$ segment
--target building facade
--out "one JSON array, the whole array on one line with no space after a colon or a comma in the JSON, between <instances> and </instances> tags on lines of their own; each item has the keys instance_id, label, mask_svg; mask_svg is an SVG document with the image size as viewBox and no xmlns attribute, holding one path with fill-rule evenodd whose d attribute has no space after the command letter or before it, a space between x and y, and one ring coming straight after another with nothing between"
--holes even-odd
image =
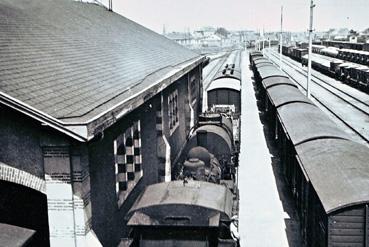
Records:
<instances>
[{"instance_id":1,"label":"building facade","mask_svg":"<svg viewBox=\"0 0 369 247\"><path fill-rule=\"evenodd\" d=\"M6 46L1 46L0 71L0 208L0 222L36 230L32 243L39 246L87 246L92 245L115 246L129 233L125 223L125 216L135 200L148 184L171 180L173 166L186 141L191 129L196 123L201 104L202 57L143 27L98 5L65 0L55 1L32 0L27 2L15 1L4 3L0 18L0 37L7 37Z\"/></svg>"}]
</instances>

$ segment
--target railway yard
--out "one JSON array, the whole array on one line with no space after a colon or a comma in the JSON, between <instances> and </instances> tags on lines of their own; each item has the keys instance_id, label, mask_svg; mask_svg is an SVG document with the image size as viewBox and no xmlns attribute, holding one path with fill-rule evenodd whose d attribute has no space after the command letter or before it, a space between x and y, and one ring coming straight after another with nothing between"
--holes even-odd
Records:
<instances>
[{"instance_id":1,"label":"railway yard","mask_svg":"<svg viewBox=\"0 0 369 247\"><path fill-rule=\"evenodd\" d=\"M316 70L312 72L311 100L303 99L306 92L306 68L300 62L283 55L281 71L278 52L273 49L265 49L263 53L266 59L256 57L255 62L250 65L248 60L249 52L242 52L242 83L241 144L238 176L240 195L239 232L242 246L335 246L340 243L344 246L349 243L353 246L362 246L368 231L357 230L361 223L366 228L368 220L365 207L365 201L368 196L366 191L358 192L364 185L354 179L368 181L365 171L361 178L349 173L348 169L366 169L365 146L368 147L369 99L368 95L362 91ZM331 186L337 183L350 185L353 193L359 193L362 199L352 204L364 203L364 210L360 212L357 205L353 210L348 206L346 211L339 209L336 213L332 213L335 209L325 209L326 217L323 212L306 213L311 209L308 201L300 202L308 194L295 163L288 161L295 151L302 158L310 154L304 152L304 146L314 145L318 146L327 139L321 150L326 149L325 145L332 145L333 150L327 149L331 154L326 157L318 157L316 161L311 161L319 164L323 160L332 168L336 163L338 171L325 174L328 183L318 181L313 186L317 191L315 196L319 197L327 192L333 201L339 196L332 188L320 191L319 187ZM211 61L209 69L204 71L204 82L211 81L214 77L211 70L227 60L221 57ZM354 154L356 149L365 152L358 155L362 161L353 161L353 167L345 162L333 161L335 156L345 159L347 155ZM317 228L313 231L311 219L305 215L317 215L327 218L318 224L328 224ZM307 162L305 178L317 179L310 172L318 172L319 168L315 166L316 171ZM321 112L311 113L310 106L305 109L300 107L298 101L308 105L313 104L319 107ZM348 147L343 155L335 154L334 148L342 143ZM317 59L324 60L329 64L334 58L313 54ZM286 156L279 150L282 144L291 141L295 149L287 144L285 148ZM289 104L294 114L289 116L282 112ZM338 140L350 140L361 144L351 150L349 142ZM340 218L342 222L336 230L331 220ZM351 219L347 218L347 223L342 217L357 216L365 214L363 218ZM325 203L326 198L321 198L323 209L328 207ZM344 228L351 221L358 225ZM292 120L296 125L303 125L298 127L288 124ZM280 140L284 133L290 136L285 139ZM272 107L277 107L278 117L272 115L277 113ZM300 113L292 108L295 103ZM300 89L300 93L293 91L294 87ZM277 93L278 87L285 95ZM273 66L272 73L266 68ZM344 192L342 198L349 200ZM275 121L280 122L275 125L269 124ZM304 114L311 115L306 120ZM295 181L300 181L303 185L298 185ZM259 86L262 81L265 89ZM276 79L273 73L282 79ZM265 68L265 72L257 72ZM324 167L320 172L324 173ZM324 235L328 231L329 236Z\"/></svg>"},{"instance_id":2,"label":"railway yard","mask_svg":"<svg viewBox=\"0 0 369 247\"><path fill-rule=\"evenodd\" d=\"M365 145L369 145L369 98L367 94L317 71L313 71L312 76L311 95L316 104L324 111L340 126L350 135L352 139ZM305 94L306 91L307 69L298 62L288 57L283 56L283 62L282 69L299 87ZM274 63L279 65L279 54L274 50L267 50L266 55ZM332 61L332 58L314 54L322 59L326 59L327 62Z\"/></svg>"},{"instance_id":3,"label":"railway yard","mask_svg":"<svg viewBox=\"0 0 369 247\"><path fill-rule=\"evenodd\" d=\"M369 27L361 33L347 29L347 36L333 35L333 30L312 37L314 0L310 1L309 44L305 33L283 32L283 6L281 6L280 31L228 30L224 27L185 28L185 33L167 31L164 24L162 34L113 11L113 1L29 0L0 0L0 246L47 246L193 247L369 247ZM206 17L206 11L184 1L177 10ZM164 9L171 4L155 3L155 9L148 2L141 5L157 15L156 7L160 6L160 13L174 13ZM227 12L223 9L218 13L211 9L211 16L219 18ZM263 16L274 16L263 7ZM225 3L207 5L206 10ZM256 19L253 12L241 13ZM183 11L186 4L192 11ZM116 0L114 6L123 6ZM184 19L175 13L177 20Z\"/></svg>"}]
</instances>

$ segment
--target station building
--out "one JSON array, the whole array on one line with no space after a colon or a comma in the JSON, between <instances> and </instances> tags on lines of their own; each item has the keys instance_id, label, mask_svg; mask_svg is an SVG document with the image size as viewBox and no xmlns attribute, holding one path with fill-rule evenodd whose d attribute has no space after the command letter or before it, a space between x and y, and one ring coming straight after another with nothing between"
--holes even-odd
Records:
<instances>
[{"instance_id":1,"label":"station building","mask_svg":"<svg viewBox=\"0 0 369 247\"><path fill-rule=\"evenodd\" d=\"M185 143L191 128L196 123L201 104L201 88L203 57L178 45L162 36L99 5L68 0L3 0L0 5L0 197L0 223L36 230L32 244L40 246L86 246L91 244L115 247L127 233L124 217L139 194L147 185L171 179L171 169Z\"/></svg>"}]
</instances>

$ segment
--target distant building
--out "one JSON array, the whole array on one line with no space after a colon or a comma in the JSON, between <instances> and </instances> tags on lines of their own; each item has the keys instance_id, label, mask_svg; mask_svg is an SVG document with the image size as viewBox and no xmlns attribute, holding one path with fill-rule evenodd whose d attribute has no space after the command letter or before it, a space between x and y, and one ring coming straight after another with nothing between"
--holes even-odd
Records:
<instances>
[{"instance_id":1,"label":"distant building","mask_svg":"<svg viewBox=\"0 0 369 247\"><path fill-rule=\"evenodd\" d=\"M125 225L125 215L141 191L149 184L171 179L171 166L180 152L192 127L196 123L201 104L201 78L203 57L99 5L74 1L14 0L2 2L0 14L0 116L0 222L36 230L33 245L41 246L116 246L127 233Z\"/></svg>"},{"instance_id":2,"label":"distant building","mask_svg":"<svg viewBox=\"0 0 369 247\"><path fill-rule=\"evenodd\" d=\"M191 45L195 43L194 38L191 33L187 32L172 32L170 33L166 33L164 36L184 46L186 46Z\"/></svg>"}]
</instances>

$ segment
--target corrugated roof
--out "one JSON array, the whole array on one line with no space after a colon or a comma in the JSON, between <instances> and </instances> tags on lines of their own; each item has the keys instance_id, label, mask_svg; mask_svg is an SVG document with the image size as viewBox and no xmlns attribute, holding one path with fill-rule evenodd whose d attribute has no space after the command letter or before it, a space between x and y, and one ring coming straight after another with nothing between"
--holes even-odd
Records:
<instances>
[{"instance_id":1,"label":"corrugated roof","mask_svg":"<svg viewBox=\"0 0 369 247\"><path fill-rule=\"evenodd\" d=\"M316 105L299 102L295 102L297 103L292 103L281 106L277 109L278 114L284 127L290 138L293 145L297 145L303 142L315 139L324 138L335 138L350 139L342 130L338 128L334 122L327 118L327 117Z\"/></svg>"},{"instance_id":2,"label":"corrugated roof","mask_svg":"<svg viewBox=\"0 0 369 247\"><path fill-rule=\"evenodd\" d=\"M326 212L329 213L342 208L363 203L369 203L369 167L368 165L369 155L367 147L351 141L335 139L322 139L301 144L295 148L302 164Z\"/></svg>"},{"instance_id":3,"label":"corrugated roof","mask_svg":"<svg viewBox=\"0 0 369 247\"><path fill-rule=\"evenodd\" d=\"M27 107L58 120L63 123L88 122L106 112L111 110L134 95L141 93L154 84L170 76L179 71L183 73L184 69L200 59L199 55L140 25L106 9L102 6L69 0L1 0L0 7L0 85L1 96L10 98Z\"/></svg>"}]
</instances>

